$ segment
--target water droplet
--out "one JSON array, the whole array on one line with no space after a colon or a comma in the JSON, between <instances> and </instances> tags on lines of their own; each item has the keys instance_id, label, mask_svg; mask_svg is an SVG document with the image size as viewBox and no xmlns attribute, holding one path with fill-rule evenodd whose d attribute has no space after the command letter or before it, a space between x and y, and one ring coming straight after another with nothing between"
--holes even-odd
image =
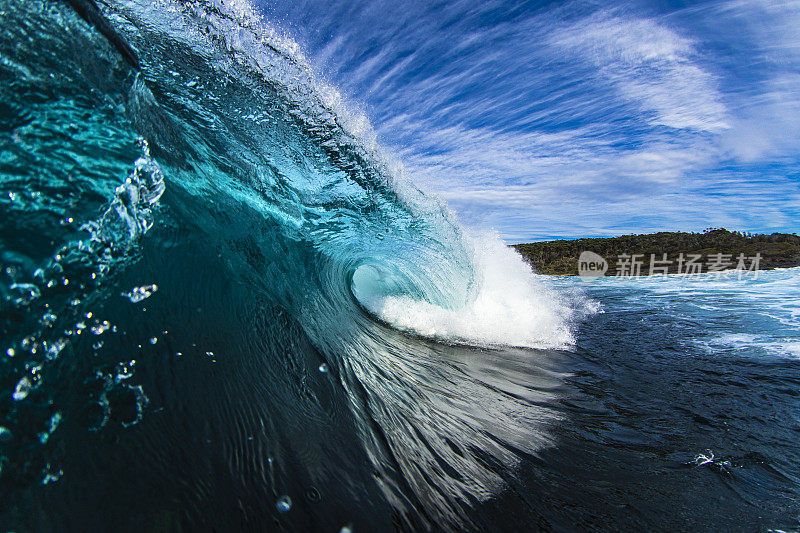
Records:
<instances>
[{"instance_id":1,"label":"water droplet","mask_svg":"<svg viewBox=\"0 0 800 533\"><path fill-rule=\"evenodd\" d=\"M112 325L106 320L102 321L104 322L99 322L92 326L91 329L92 333L96 335L100 335L106 332Z\"/></svg>"},{"instance_id":2,"label":"water droplet","mask_svg":"<svg viewBox=\"0 0 800 533\"><path fill-rule=\"evenodd\" d=\"M158 342L158 338L156 337L151 337L149 340L150 344L154 345Z\"/></svg>"},{"instance_id":3,"label":"water droplet","mask_svg":"<svg viewBox=\"0 0 800 533\"><path fill-rule=\"evenodd\" d=\"M32 380L32 385L37 385L41 378L40 372L43 365L37 364L31 366L26 364L26 368L29 370Z\"/></svg>"},{"instance_id":4,"label":"water droplet","mask_svg":"<svg viewBox=\"0 0 800 533\"><path fill-rule=\"evenodd\" d=\"M47 359L52 360L58 358L59 354L67 344L67 340L64 338L60 338L53 343L47 350L46 355Z\"/></svg>"},{"instance_id":5,"label":"water droplet","mask_svg":"<svg viewBox=\"0 0 800 533\"><path fill-rule=\"evenodd\" d=\"M116 367L116 374L115 379L117 383L122 381L128 379L133 376L134 372L135 360L132 360L127 363L123 362L118 363Z\"/></svg>"},{"instance_id":6,"label":"water droplet","mask_svg":"<svg viewBox=\"0 0 800 533\"><path fill-rule=\"evenodd\" d=\"M211 351L206 351L205 354L210 357L213 357L214 355L215 354Z\"/></svg>"},{"instance_id":7,"label":"water droplet","mask_svg":"<svg viewBox=\"0 0 800 533\"><path fill-rule=\"evenodd\" d=\"M351 525L345 525L347 526L343 526L340 530L340 533L352 533L353 530Z\"/></svg>"},{"instance_id":8,"label":"water droplet","mask_svg":"<svg viewBox=\"0 0 800 533\"><path fill-rule=\"evenodd\" d=\"M279 513L285 513L291 510L292 504L291 497L284 495L279 498L276 503L276 507Z\"/></svg>"},{"instance_id":9,"label":"water droplet","mask_svg":"<svg viewBox=\"0 0 800 533\"><path fill-rule=\"evenodd\" d=\"M329 370L329 368L327 364L325 363L323 363L319 365L319 372L323 373L327 373Z\"/></svg>"},{"instance_id":10,"label":"water droplet","mask_svg":"<svg viewBox=\"0 0 800 533\"><path fill-rule=\"evenodd\" d=\"M127 293L122 293L122 295L128 298L132 303L136 303L150 297L154 293L158 290L158 286L155 284L150 285L146 285L135 287Z\"/></svg>"},{"instance_id":11,"label":"water droplet","mask_svg":"<svg viewBox=\"0 0 800 533\"><path fill-rule=\"evenodd\" d=\"M44 444L47 442L52 434L59 425L62 419L62 416L60 412L56 412L51 416L48 426L48 430L38 434L40 442Z\"/></svg>"},{"instance_id":12,"label":"water droplet","mask_svg":"<svg viewBox=\"0 0 800 533\"><path fill-rule=\"evenodd\" d=\"M6 351L6 355L9 357L14 357L16 353L14 349L12 348L8 348Z\"/></svg>"},{"instance_id":13,"label":"water droplet","mask_svg":"<svg viewBox=\"0 0 800 533\"><path fill-rule=\"evenodd\" d=\"M40 322L45 326L50 326L54 323L57 318L57 315L52 312L48 311L42 317L42 318Z\"/></svg>"},{"instance_id":14,"label":"water droplet","mask_svg":"<svg viewBox=\"0 0 800 533\"><path fill-rule=\"evenodd\" d=\"M48 462L47 466L44 479L42 480L42 484L46 485L50 483L57 482L61 478L63 474L63 470L59 469L60 470L54 471Z\"/></svg>"},{"instance_id":15,"label":"water droplet","mask_svg":"<svg viewBox=\"0 0 800 533\"><path fill-rule=\"evenodd\" d=\"M13 296L12 296L16 305L21 306L29 305L32 301L40 297L41 293L39 287L33 284L27 283L14 283L8 287Z\"/></svg>"},{"instance_id":16,"label":"water droplet","mask_svg":"<svg viewBox=\"0 0 800 533\"><path fill-rule=\"evenodd\" d=\"M32 388L32 384L28 376L24 376L17 384L11 398L15 401L20 401L26 398L30 392Z\"/></svg>"},{"instance_id":17,"label":"water droplet","mask_svg":"<svg viewBox=\"0 0 800 533\"><path fill-rule=\"evenodd\" d=\"M183 355L182 352L177 352L176 355L178 357L182 356Z\"/></svg>"}]
</instances>

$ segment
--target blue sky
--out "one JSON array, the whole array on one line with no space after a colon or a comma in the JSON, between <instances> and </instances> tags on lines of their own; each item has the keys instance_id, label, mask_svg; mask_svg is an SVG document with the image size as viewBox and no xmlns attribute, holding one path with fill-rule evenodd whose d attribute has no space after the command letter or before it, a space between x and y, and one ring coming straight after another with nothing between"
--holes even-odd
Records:
<instances>
[{"instance_id":1,"label":"blue sky","mask_svg":"<svg viewBox=\"0 0 800 533\"><path fill-rule=\"evenodd\" d=\"M269 21L299 43L318 74L364 110L383 144L399 158L416 184L445 198L466 226L493 227L510 243L557 237L605 236L666 230L698 231L711 226L761 232L800 231L800 1L740 0L701 2L564 3L458 0L445 2L272 0L258 3Z\"/></svg>"}]
</instances>

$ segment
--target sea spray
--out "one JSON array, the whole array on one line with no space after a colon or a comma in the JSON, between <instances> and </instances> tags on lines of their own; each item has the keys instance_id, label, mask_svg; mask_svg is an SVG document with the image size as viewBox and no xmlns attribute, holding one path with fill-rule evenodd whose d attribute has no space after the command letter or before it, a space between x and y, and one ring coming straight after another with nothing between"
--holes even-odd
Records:
<instances>
[{"instance_id":1,"label":"sea spray","mask_svg":"<svg viewBox=\"0 0 800 533\"><path fill-rule=\"evenodd\" d=\"M353 279L353 292L362 304L373 314L390 325L412 333L443 341L485 346L507 345L534 348L566 348L574 343L573 328L577 320L590 310L591 302L574 295L569 299L565 293L554 290L546 278L535 274L516 252L505 246L495 234L486 233L476 236L466 237L474 270L474 283L467 303L457 308L445 308L413 296L401 290L390 272L374 266L363 267L356 272Z\"/></svg>"}]
</instances>

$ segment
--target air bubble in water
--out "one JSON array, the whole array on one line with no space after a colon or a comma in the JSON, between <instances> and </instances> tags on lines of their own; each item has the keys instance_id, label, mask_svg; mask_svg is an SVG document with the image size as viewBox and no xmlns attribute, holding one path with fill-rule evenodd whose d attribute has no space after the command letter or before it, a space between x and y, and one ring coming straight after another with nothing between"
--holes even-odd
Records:
<instances>
[{"instance_id":1,"label":"air bubble in water","mask_svg":"<svg viewBox=\"0 0 800 533\"><path fill-rule=\"evenodd\" d=\"M325 363L323 363L319 365L319 372L323 373L327 373L329 370L329 368L327 364Z\"/></svg>"}]
</instances>

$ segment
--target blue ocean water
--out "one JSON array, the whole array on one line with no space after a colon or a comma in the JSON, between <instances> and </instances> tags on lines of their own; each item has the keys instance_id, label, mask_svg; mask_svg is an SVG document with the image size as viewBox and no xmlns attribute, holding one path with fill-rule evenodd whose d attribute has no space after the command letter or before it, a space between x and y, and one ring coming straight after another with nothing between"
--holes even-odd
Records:
<instances>
[{"instance_id":1,"label":"blue ocean water","mask_svg":"<svg viewBox=\"0 0 800 533\"><path fill-rule=\"evenodd\" d=\"M0 292L0 525L9 530L236 530L617 529L789 529L799 527L798 419L800 274L795 269L764 273L760 279L574 280L537 276L494 236L464 232L442 202L420 191L375 140L369 121L331 87L317 81L295 43L266 26L245 2L43 1L0 3L0 207Z\"/></svg>"}]
</instances>

